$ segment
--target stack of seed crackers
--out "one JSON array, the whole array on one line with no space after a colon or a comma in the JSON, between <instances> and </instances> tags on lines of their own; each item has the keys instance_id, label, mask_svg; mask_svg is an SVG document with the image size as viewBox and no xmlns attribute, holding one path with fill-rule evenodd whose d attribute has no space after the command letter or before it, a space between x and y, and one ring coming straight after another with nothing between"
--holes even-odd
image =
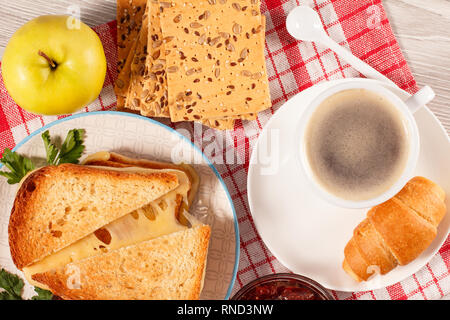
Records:
<instances>
[{"instance_id":1,"label":"stack of seed crackers","mask_svg":"<svg viewBox=\"0 0 450 320\"><path fill-rule=\"evenodd\" d=\"M150 0L117 0L118 42L118 67L119 75L115 86L118 110L134 111L145 116L170 118L172 122L187 121L196 121L210 127L224 130L233 129L236 120L255 120L257 113L271 107L271 102L264 54L265 36L265 18L260 11L260 0L195 0L191 1L179 0L166 1Z\"/></svg>"}]
</instances>

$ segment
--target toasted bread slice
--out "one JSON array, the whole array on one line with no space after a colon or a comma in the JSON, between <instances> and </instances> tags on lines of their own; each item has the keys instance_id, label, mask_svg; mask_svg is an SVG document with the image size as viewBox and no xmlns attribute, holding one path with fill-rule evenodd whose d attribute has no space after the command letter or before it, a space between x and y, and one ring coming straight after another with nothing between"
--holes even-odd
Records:
<instances>
[{"instance_id":1,"label":"toasted bread slice","mask_svg":"<svg viewBox=\"0 0 450 320\"><path fill-rule=\"evenodd\" d=\"M69 164L65 164L58 166L51 166L38 169L25 178L18 191L11 214L9 226L9 243L13 261L20 270L52 254L92 233L111 222L125 215L142 207L176 188L179 184L177 175L169 170L165 171L140 170L139 172L113 170L105 168L84 166Z\"/></svg>"},{"instance_id":2,"label":"toasted bread slice","mask_svg":"<svg viewBox=\"0 0 450 320\"><path fill-rule=\"evenodd\" d=\"M190 183L188 177L183 171L175 170L170 170L177 175L179 183L178 187L159 198L144 206L120 218L115 220L83 238L31 265L23 268L24 275L30 284L46 289L43 285L32 280L32 275L38 273L43 273L49 270L58 268L73 262L104 253L105 252L117 249L186 229L190 226L202 224L194 218L188 215L185 211L187 196L190 189Z\"/></svg>"},{"instance_id":3,"label":"toasted bread slice","mask_svg":"<svg viewBox=\"0 0 450 320\"><path fill-rule=\"evenodd\" d=\"M60 268L43 273L32 275L33 279L44 284L56 295L66 299L108 300L125 299L137 299L141 300L150 299L198 299L202 288L210 233L210 226L198 226L193 228L181 231L130 246L122 248L72 263Z\"/></svg>"}]
</instances>

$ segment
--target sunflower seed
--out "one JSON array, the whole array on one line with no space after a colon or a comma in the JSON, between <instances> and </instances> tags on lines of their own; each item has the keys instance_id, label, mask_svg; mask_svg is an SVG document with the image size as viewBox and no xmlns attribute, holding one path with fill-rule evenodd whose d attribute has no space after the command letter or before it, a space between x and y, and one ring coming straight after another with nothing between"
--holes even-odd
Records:
<instances>
[{"instance_id":1,"label":"sunflower seed","mask_svg":"<svg viewBox=\"0 0 450 320\"><path fill-rule=\"evenodd\" d=\"M248 56L249 50L248 48L244 48L241 52L240 54L240 58L243 59L244 59Z\"/></svg>"},{"instance_id":2,"label":"sunflower seed","mask_svg":"<svg viewBox=\"0 0 450 320\"><path fill-rule=\"evenodd\" d=\"M208 0L208 3L211 5L215 5L216 4L216 0Z\"/></svg>"},{"instance_id":3,"label":"sunflower seed","mask_svg":"<svg viewBox=\"0 0 450 320\"><path fill-rule=\"evenodd\" d=\"M251 77L251 78L256 80L261 78L262 77L262 73L260 72L256 72L258 73L254 73Z\"/></svg>"},{"instance_id":4,"label":"sunflower seed","mask_svg":"<svg viewBox=\"0 0 450 320\"><path fill-rule=\"evenodd\" d=\"M161 64L155 64L151 67L151 71L155 71L163 69L165 67Z\"/></svg>"},{"instance_id":5,"label":"sunflower seed","mask_svg":"<svg viewBox=\"0 0 450 320\"><path fill-rule=\"evenodd\" d=\"M175 23L179 23L181 21L182 17L182 15L180 14L176 16L175 17L173 20Z\"/></svg>"},{"instance_id":6,"label":"sunflower seed","mask_svg":"<svg viewBox=\"0 0 450 320\"><path fill-rule=\"evenodd\" d=\"M241 73L241 75L248 77L251 77L252 75L252 73L251 72L247 70L243 70Z\"/></svg>"},{"instance_id":7,"label":"sunflower seed","mask_svg":"<svg viewBox=\"0 0 450 320\"><path fill-rule=\"evenodd\" d=\"M174 73L178 71L178 67L176 66L169 66L171 67L167 68L167 72L170 73Z\"/></svg>"},{"instance_id":8,"label":"sunflower seed","mask_svg":"<svg viewBox=\"0 0 450 320\"><path fill-rule=\"evenodd\" d=\"M234 24L232 29L235 34L240 34L242 30L242 26L236 23Z\"/></svg>"},{"instance_id":9,"label":"sunflower seed","mask_svg":"<svg viewBox=\"0 0 450 320\"><path fill-rule=\"evenodd\" d=\"M160 54L160 50L156 50L158 51L155 51L152 55L153 60L155 60L159 58Z\"/></svg>"},{"instance_id":10,"label":"sunflower seed","mask_svg":"<svg viewBox=\"0 0 450 320\"><path fill-rule=\"evenodd\" d=\"M226 47L227 50L231 52L234 52L235 50L235 46L234 48L233 44L229 43Z\"/></svg>"},{"instance_id":11,"label":"sunflower seed","mask_svg":"<svg viewBox=\"0 0 450 320\"><path fill-rule=\"evenodd\" d=\"M198 42L200 45L204 44L204 43L206 39L206 34L203 34L199 37Z\"/></svg>"},{"instance_id":12,"label":"sunflower seed","mask_svg":"<svg viewBox=\"0 0 450 320\"><path fill-rule=\"evenodd\" d=\"M170 8L172 5L172 3L168 2L160 2L160 7L163 8Z\"/></svg>"},{"instance_id":13,"label":"sunflower seed","mask_svg":"<svg viewBox=\"0 0 450 320\"><path fill-rule=\"evenodd\" d=\"M155 102L155 107L156 111L155 109L156 114L160 114L161 112L161 107L159 103L157 102Z\"/></svg>"},{"instance_id":14,"label":"sunflower seed","mask_svg":"<svg viewBox=\"0 0 450 320\"><path fill-rule=\"evenodd\" d=\"M191 24L190 22L190 27L195 28L199 28L203 26L203 25L197 22L192 22Z\"/></svg>"},{"instance_id":15,"label":"sunflower seed","mask_svg":"<svg viewBox=\"0 0 450 320\"><path fill-rule=\"evenodd\" d=\"M221 38L220 36L213 38L209 43L210 46L212 46L216 45Z\"/></svg>"},{"instance_id":16,"label":"sunflower seed","mask_svg":"<svg viewBox=\"0 0 450 320\"><path fill-rule=\"evenodd\" d=\"M220 68L216 68L214 73L216 78L219 78L220 74Z\"/></svg>"},{"instance_id":17,"label":"sunflower seed","mask_svg":"<svg viewBox=\"0 0 450 320\"><path fill-rule=\"evenodd\" d=\"M219 34L222 38L227 39L229 39L231 35L229 33L225 32L220 32Z\"/></svg>"},{"instance_id":18,"label":"sunflower seed","mask_svg":"<svg viewBox=\"0 0 450 320\"><path fill-rule=\"evenodd\" d=\"M147 103L148 103L152 101L156 98L156 95L153 94L149 96L145 99L146 104Z\"/></svg>"},{"instance_id":19,"label":"sunflower seed","mask_svg":"<svg viewBox=\"0 0 450 320\"><path fill-rule=\"evenodd\" d=\"M232 6L235 10L240 11L241 11L241 7L239 3L233 3Z\"/></svg>"},{"instance_id":20,"label":"sunflower seed","mask_svg":"<svg viewBox=\"0 0 450 320\"><path fill-rule=\"evenodd\" d=\"M154 41L152 45L152 48L156 48L161 46L162 42L161 40L156 40L158 41Z\"/></svg>"},{"instance_id":21,"label":"sunflower seed","mask_svg":"<svg viewBox=\"0 0 450 320\"><path fill-rule=\"evenodd\" d=\"M189 76L195 73L196 72L195 68L192 68L186 71L186 76Z\"/></svg>"},{"instance_id":22,"label":"sunflower seed","mask_svg":"<svg viewBox=\"0 0 450 320\"><path fill-rule=\"evenodd\" d=\"M119 88L123 88L124 86L124 82L120 79L119 78L116 82L117 87Z\"/></svg>"}]
</instances>

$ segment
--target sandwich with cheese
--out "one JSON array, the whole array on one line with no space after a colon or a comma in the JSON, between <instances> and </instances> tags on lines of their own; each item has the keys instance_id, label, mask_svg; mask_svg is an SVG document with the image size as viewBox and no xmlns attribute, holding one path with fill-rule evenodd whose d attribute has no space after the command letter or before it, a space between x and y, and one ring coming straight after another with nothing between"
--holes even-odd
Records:
<instances>
[{"instance_id":1,"label":"sandwich with cheese","mask_svg":"<svg viewBox=\"0 0 450 320\"><path fill-rule=\"evenodd\" d=\"M86 158L82 165L66 164L41 168L30 173L23 179L16 196L9 223L9 243L13 261L32 285L45 289L64 299L198 299L202 291L210 233L210 227L201 223L188 213L199 187L199 178L194 169L187 165L176 165L168 163L132 159L114 153L102 152Z\"/></svg>"}]
</instances>

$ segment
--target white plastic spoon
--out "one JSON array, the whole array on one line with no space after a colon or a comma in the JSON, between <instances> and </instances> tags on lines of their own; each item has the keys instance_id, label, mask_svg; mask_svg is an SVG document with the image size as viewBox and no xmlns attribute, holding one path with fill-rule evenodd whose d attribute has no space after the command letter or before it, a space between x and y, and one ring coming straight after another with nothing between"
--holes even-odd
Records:
<instances>
[{"instance_id":1,"label":"white plastic spoon","mask_svg":"<svg viewBox=\"0 0 450 320\"><path fill-rule=\"evenodd\" d=\"M320 18L315 10L307 6L298 6L291 11L287 17L286 24L288 32L295 38L302 41L310 41L320 43L329 48L346 61L354 68L366 77L388 83L397 87L395 83L366 63L355 56L349 51L341 46L327 35L322 25ZM425 86L407 101L412 112L416 111L422 106L434 99L435 93L429 86Z\"/></svg>"},{"instance_id":2,"label":"white plastic spoon","mask_svg":"<svg viewBox=\"0 0 450 320\"><path fill-rule=\"evenodd\" d=\"M355 56L349 51L341 46L327 35L322 25L320 18L315 10L307 6L298 6L289 13L286 22L287 30L292 36L298 40L317 42L329 48L350 64L357 70L368 78L376 79L384 82L388 82L395 85L392 81L369 65Z\"/></svg>"}]
</instances>

